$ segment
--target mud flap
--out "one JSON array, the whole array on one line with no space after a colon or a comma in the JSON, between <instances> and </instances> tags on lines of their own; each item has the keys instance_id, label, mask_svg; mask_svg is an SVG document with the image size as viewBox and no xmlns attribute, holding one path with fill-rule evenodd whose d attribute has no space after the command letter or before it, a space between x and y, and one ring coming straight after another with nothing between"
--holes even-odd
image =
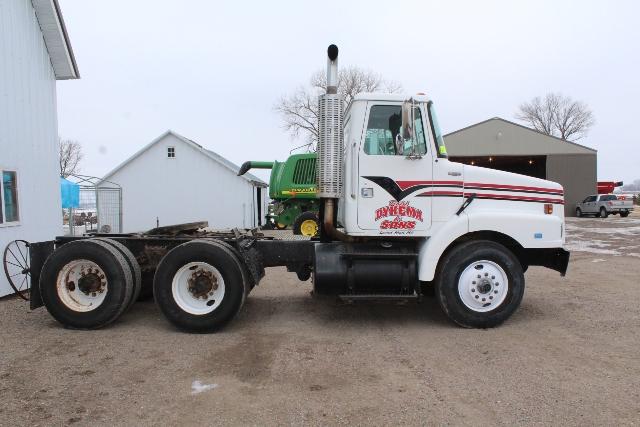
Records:
<instances>
[{"instance_id":1,"label":"mud flap","mask_svg":"<svg viewBox=\"0 0 640 427\"><path fill-rule=\"evenodd\" d=\"M48 257L54 252L55 246L55 241L44 241L46 242L29 243L30 259L30 273L31 277L30 294L30 309L33 310L43 306L43 302L41 298L39 281L42 268Z\"/></svg>"}]
</instances>

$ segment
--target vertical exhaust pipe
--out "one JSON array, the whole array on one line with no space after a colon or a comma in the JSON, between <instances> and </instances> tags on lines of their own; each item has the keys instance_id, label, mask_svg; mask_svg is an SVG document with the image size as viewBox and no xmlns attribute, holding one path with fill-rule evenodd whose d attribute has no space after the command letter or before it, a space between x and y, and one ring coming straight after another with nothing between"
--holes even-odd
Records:
<instances>
[{"instance_id":1,"label":"vertical exhaust pipe","mask_svg":"<svg viewBox=\"0 0 640 427\"><path fill-rule=\"evenodd\" d=\"M327 50L327 92L319 97L319 137L317 151L317 175L318 197L323 199L324 211L322 221L324 233L333 239L344 241L353 241L356 240L337 230L334 219L337 211L337 201L343 194L344 171L343 146L344 148L343 125L344 103L342 98L338 93L338 46L331 44Z\"/></svg>"},{"instance_id":2,"label":"vertical exhaust pipe","mask_svg":"<svg viewBox=\"0 0 640 427\"><path fill-rule=\"evenodd\" d=\"M337 94L338 84L338 47L333 44L328 47L327 52L327 85L326 94Z\"/></svg>"}]
</instances>

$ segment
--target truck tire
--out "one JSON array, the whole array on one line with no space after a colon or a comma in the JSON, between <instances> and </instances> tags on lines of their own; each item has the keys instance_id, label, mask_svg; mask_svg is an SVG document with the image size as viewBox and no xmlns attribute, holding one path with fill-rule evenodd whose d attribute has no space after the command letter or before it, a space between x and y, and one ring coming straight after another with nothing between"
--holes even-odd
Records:
<instances>
[{"instance_id":1,"label":"truck tire","mask_svg":"<svg viewBox=\"0 0 640 427\"><path fill-rule=\"evenodd\" d=\"M576 217L581 218L583 216L582 212L580 208L576 208Z\"/></svg>"},{"instance_id":2,"label":"truck tire","mask_svg":"<svg viewBox=\"0 0 640 427\"><path fill-rule=\"evenodd\" d=\"M94 238L93 240L103 241L117 249L124 257L130 269L133 279L133 292L131 300L129 304L130 309L133 305L139 299L142 288L142 277L140 265L131 251L123 244L115 240L107 238Z\"/></svg>"},{"instance_id":3,"label":"truck tire","mask_svg":"<svg viewBox=\"0 0 640 427\"><path fill-rule=\"evenodd\" d=\"M458 325L469 328L489 328L502 324L519 306L524 294L525 283L522 266L516 257L506 247L491 241L471 241L455 247L446 254L439 265L436 280L436 296L445 314Z\"/></svg>"},{"instance_id":4,"label":"truck tire","mask_svg":"<svg viewBox=\"0 0 640 427\"><path fill-rule=\"evenodd\" d=\"M627 211L623 211L625 212L620 212L620 216L623 218L625 218L629 216L629 212Z\"/></svg>"},{"instance_id":5,"label":"truck tire","mask_svg":"<svg viewBox=\"0 0 640 427\"><path fill-rule=\"evenodd\" d=\"M601 207L600 209L599 216L602 218L606 218L608 217L608 213L604 207Z\"/></svg>"},{"instance_id":6,"label":"truck tire","mask_svg":"<svg viewBox=\"0 0 640 427\"><path fill-rule=\"evenodd\" d=\"M157 304L164 315L174 326L186 331L200 333L214 332L231 320L240 310L249 291L249 285L245 268L230 246L220 241L199 239L188 242L173 248L159 263L154 278L154 296Z\"/></svg>"},{"instance_id":7,"label":"truck tire","mask_svg":"<svg viewBox=\"0 0 640 427\"><path fill-rule=\"evenodd\" d=\"M133 294L133 277L126 259L115 247L102 241L88 239L67 243L55 250L48 258L42 268L39 285L42 300L49 313L64 326L77 329L95 329L103 327L116 320L130 304Z\"/></svg>"},{"instance_id":8,"label":"truck tire","mask_svg":"<svg viewBox=\"0 0 640 427\"><path fill-rule=\"evenodd\" d=\"M293 233L297 235L303 235L309 237L313 237L317 236L319 231L320 225L318 216L313 212L307 211L299 215L294 222L293 227Z\"/></svg>"}]
</instances>

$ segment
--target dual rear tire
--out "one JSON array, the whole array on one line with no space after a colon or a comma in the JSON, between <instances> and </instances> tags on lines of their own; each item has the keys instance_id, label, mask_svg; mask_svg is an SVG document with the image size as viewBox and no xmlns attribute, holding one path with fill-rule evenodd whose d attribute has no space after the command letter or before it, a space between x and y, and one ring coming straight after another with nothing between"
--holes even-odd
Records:
<instances>
[{"instance_id":1,"label":"dual rear tire","mask_svg":"<svg viewBox=\"0 0 640 427\"><path fill-rule=\"evenodd\" d=\"M40 275L40 291L44 305L52 316L66 327L77 329L95 329L103 327L115 321L138 300L142 286L140 266L131 251L115 240L103 238L93 238L69 242L56 249L45 262ZM214 332L233 318L241 308L250 290L247 272L234 249L224 242L212 240L194 240L175 247L161 260L155 272L153 290L156 301L164 316L176 327L191 332Z\"/></svg>"},{"instance_id":2,"label":"dual rear tire","mask_svg":"<svg viewBox=\"0 0 640 427\"><path fill-rule=\"evenodd\" d=\"M229 245L221 241L201 239L188 242L174 248L164 257L158 266L154 278L154 294L156 302L164 315L175 327L186 331L200 333L214 332L229 322L239 312L249 292L248 274L233 248Z\"/></svg>"},{"instance_id":3,"label":"dual rear tire","mask_svg":"<svg viewBox=\"0 0 640 427\"><path fill-rule=\"evenodd\" d=\"M112 323L134 303L141 288L140 268L132 253L123 245L113 240L103 238L80 240L67 243L54 251L43 266L40 277L40 293L45 307L54 318L65 326L76 329L97 329Z\"/></svg>"}]
</instances>

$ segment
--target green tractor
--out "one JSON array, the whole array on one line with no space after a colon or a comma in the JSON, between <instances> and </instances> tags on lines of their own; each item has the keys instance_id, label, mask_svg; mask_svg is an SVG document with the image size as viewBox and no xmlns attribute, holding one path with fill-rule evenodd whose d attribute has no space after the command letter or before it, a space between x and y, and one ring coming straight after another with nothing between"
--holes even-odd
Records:
<instances>
[{"instance_id":1,"label":"green tractor","mask_svg":"<svg viewBox=\"0 0 640 427\"><path fill-rule=\"evenodd\" d=\"M313 153L291 155L285 162L247 161L241 167L237 175L242 175L251 169L272 169L269 184L269 195L272 201L269 205L266 217L266 228L284 229L288 227L292 228L294 234L309 236L317 236L319 231L319 201L316 196L317 191L316 184L316 161L317 155Z\"/></svg>"}]
</instances>

